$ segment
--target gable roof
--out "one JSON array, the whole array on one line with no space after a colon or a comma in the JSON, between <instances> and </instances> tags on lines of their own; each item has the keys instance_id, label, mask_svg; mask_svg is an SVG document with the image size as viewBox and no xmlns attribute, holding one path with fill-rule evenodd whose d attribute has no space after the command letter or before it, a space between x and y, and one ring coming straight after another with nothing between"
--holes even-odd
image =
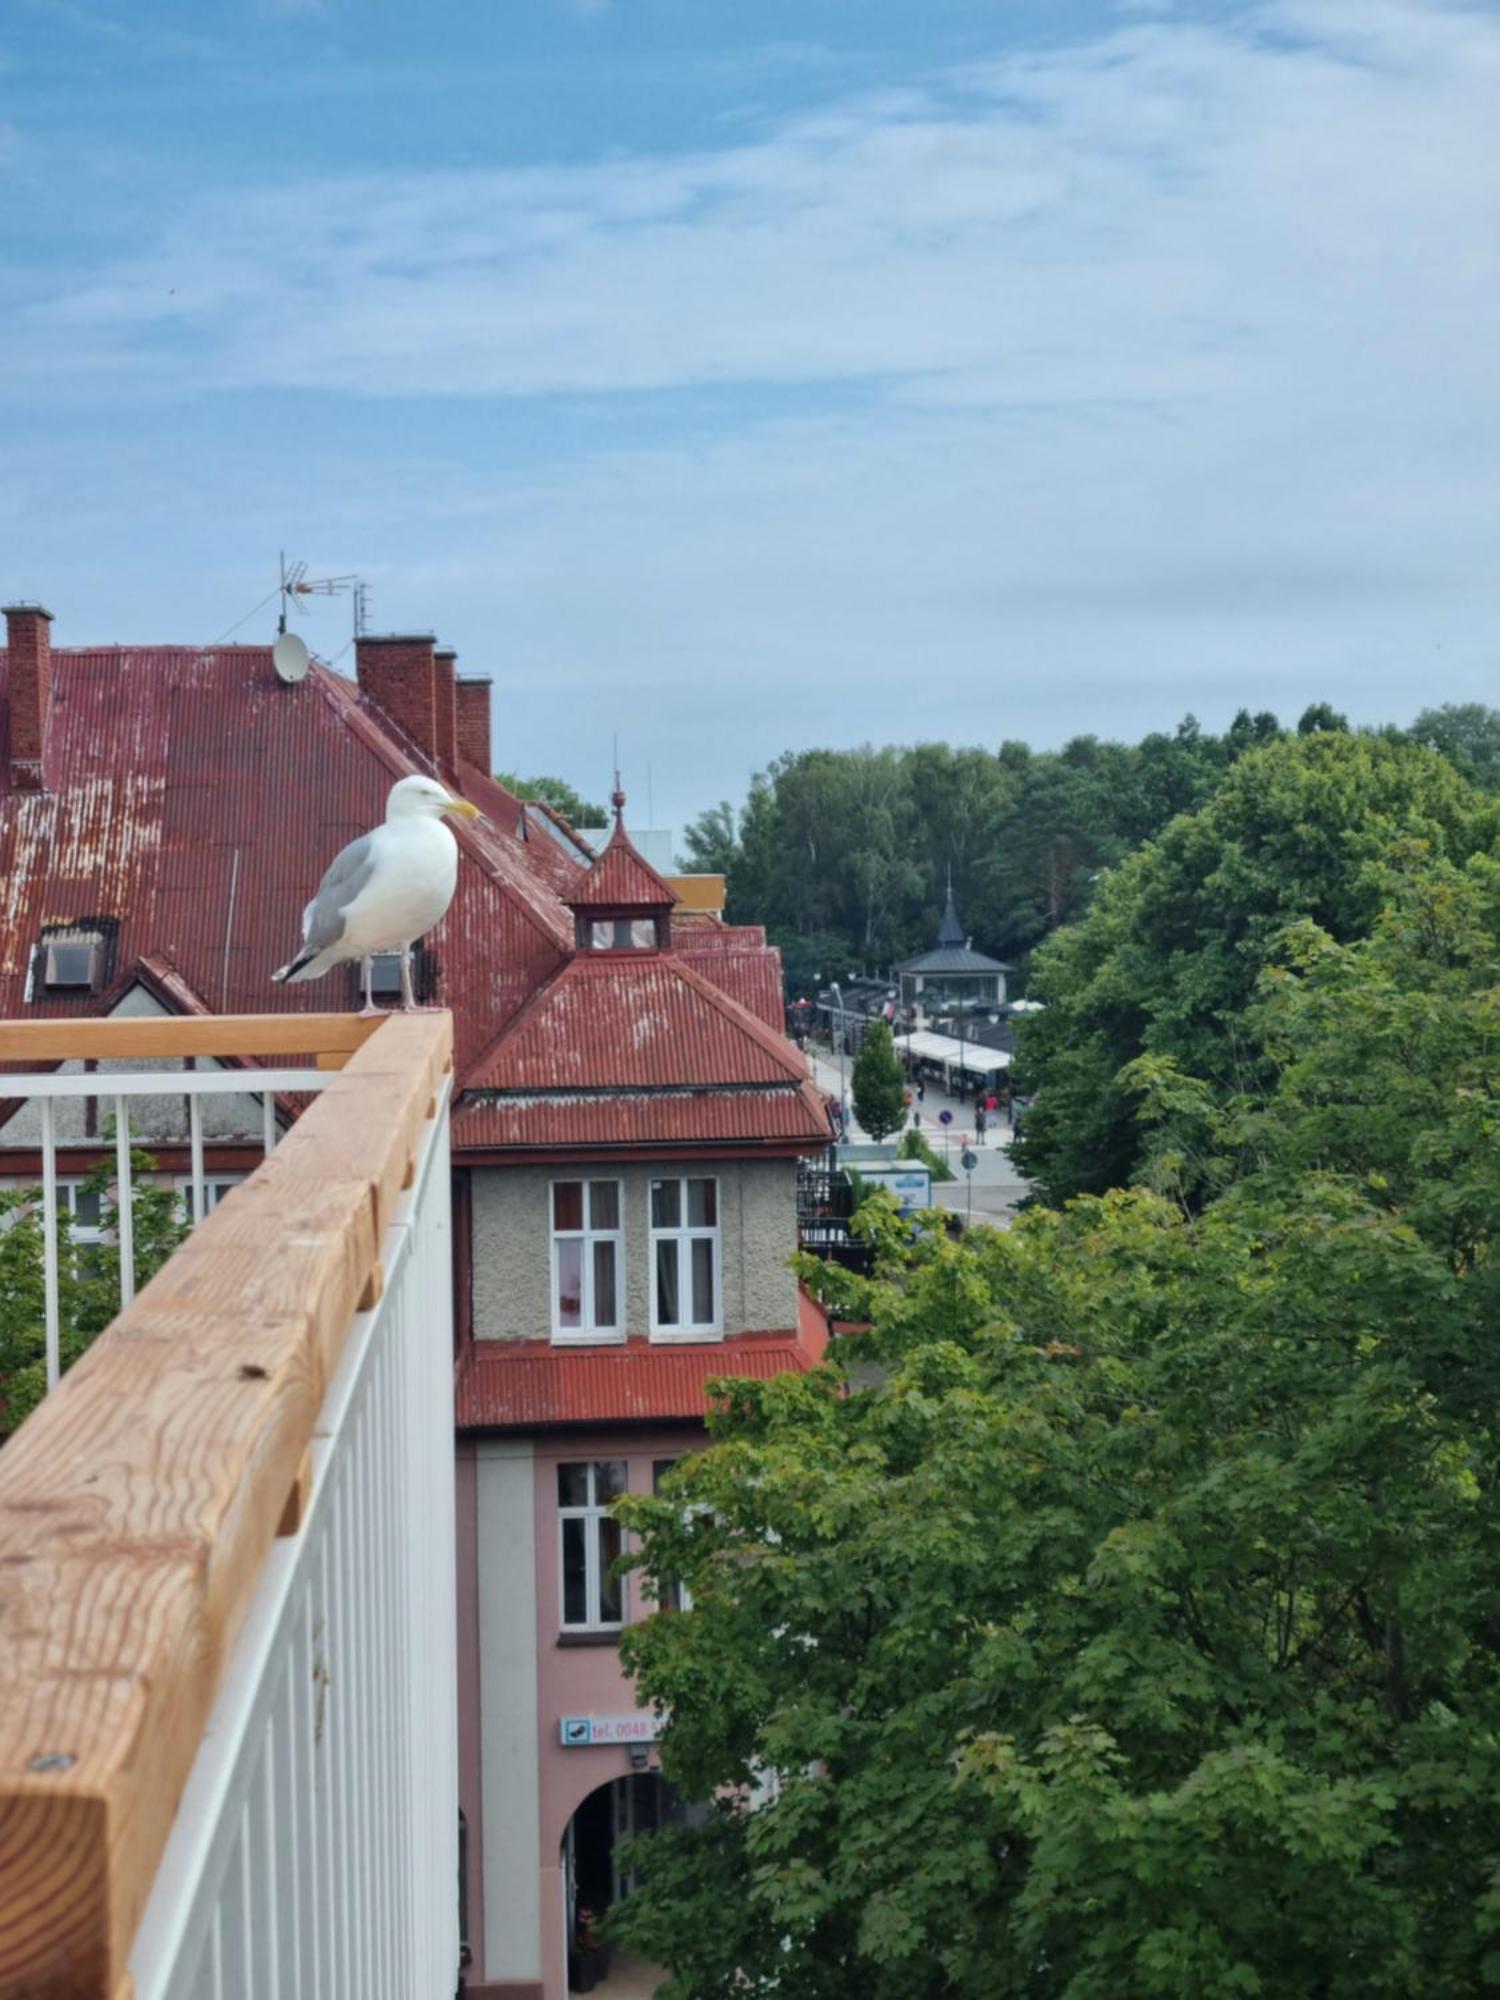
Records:
<instances>
[{"instance_id":1,"label":"gable roof","mask_svg":"<svg viewBox=\"0 0 1500 2000\"><path fill-rule=\"evenodd\" d=\"M32 954L42 924L104 918L113 932L113 982L129 979L148 958L175 975L177 1005L189 991L212 1011L286 1013L353 1003L352 975L334 972L324 982L276 986L268 977L296 940L302 909L337 849L381 820L391 782L423 767L355 686L316 662L296 687L276 678L269 647L173 647L54 648L47 742L48 790L0 793L0 1016L99 1013L104 996L31 995ZM471 770L453 774L486 816L454 827L463 858L453 905L431 940L440 1000L454 1009L459 1074L571 948L573 923L561 896L579 873L550 842L528 844L516 834L517 801L492 781Z\"/></svg>"},{"instance_id":2,"label":"gable roof","mask_svg":"<svg viewBox=\"0 0 1500 2000\"><path fill-rule=\"evenodd\" d=\"M824 1145L828 1137L828 1117L802 1058L787 1040L676 952L577 953L547 982L474 1067L454 1126L467 1145L505 1146L638 1144L650 1138L653 1119L678 1142Z\"/></svg>"},{"instance_id":3,"label":"gable roof","mask_svg":"<svg viewBox=\"0 0 1500 2000\"><path fill-rule=\"evenodd\" d=\"M46 790L10 790L0 754L0 1017L96 1015L137 978L177 1011L294 1013L356 1004L353 969L308 984L272 985L269 975L295 944L302 911L337 849L381 820L391 783L415 770L432 773L476 803L483 817L454 825L462 856L454 904L428 941L437 1000L454 1011L456 1083L460 1094L532 1002L548 994L574 947L573 895L592 877L594 893L672 903L672 891L620 831L591 869L488 773L462 760L438 768L354 683L316 661L293 687L278 679L269 646L53 647L46 727ZM694 1079L692 1107L647 1096L615 1118L622 1143L686 1145L710 1127L720 1144L742 1132L749 1145L806 1141L822 1105L785 1066L795 1059L778 1032L776 955L744 930L702 942L703 953L728 945L705 978L683 958L679 974L660 975L663 957L637 953L609 999L589 986L588 1029L567 1041L572 1086L605 1087L609 1065L628 1048L652 1042L653 1008L668 1003ZM89 995L32 993L33 956L42 927L102 919L109 938L107 990ZM765 1068L757 1087L778 1097L731 1115L707 1107L734 1049L726 1105L752 1058ZM8 740L9 656L0 645L0 753ZM643 961L682 999L664 1003ZM473 1122L458 1116L453 1133L460 1148ZM570 1135L576 1121L552 1119L552 1129ZM641 1017L624 1029L620 1008ZM533 1133L547 1125L515 1115Z\"/></svg>"},{"instance_id":4,"label":"gable roof","mask_svg":"<svg viewBox=\"0 0 1500 2000\"><path fill-rule=\"evenodd\" d=\"M644 859L629 838L623 822L624 794L617 789L611 797L615 812L615 828L610 839L594 863L567 897L572 909L654 912L670 911L678 898L669 883Z\"/></svg>"}]
</instances>

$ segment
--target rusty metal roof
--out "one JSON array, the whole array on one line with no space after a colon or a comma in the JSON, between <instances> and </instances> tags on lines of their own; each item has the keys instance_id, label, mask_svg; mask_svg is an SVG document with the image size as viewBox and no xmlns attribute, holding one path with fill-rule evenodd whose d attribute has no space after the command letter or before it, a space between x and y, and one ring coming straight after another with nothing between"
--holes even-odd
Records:
<instances>
[{"instance_id":1,"label":"rusty metal roof","mask_svg":"<svg viewBox=\"0 0 1500 2000\"><path fill-rule=\"evenodd\" d=\"M780 951L768 946L735 950L715 949L700 951L698 943L700 933L694 932L677 939L674 919L674 939L678 955L713 984L721 988L777 1034L784 1032L785 1016Z\"/></svg>"},{"instance_id":2,"label":"rusty metal roof","mask_svg":"<svg viewBox=\"0 0 1500 2000\"><path fill-rule=\"evenodd\" d=\"M798 1088L764 1088L731 1092L711 1089L630 1092L561 1090L547 1093L467 1094L453 1119L454 1145L465 1150L519 1150L621 1146L635 1149L657 1145L705 1145L722 1148L809 1150L827 1145L831 1136L826 1107L809 1079Z\"/></svg>"},{"instance_id":3,"label":"rusty metal roof","mask_svg":"<svg viewBox=\"0 0 1500 2000\"><path fill-rule=\"evenodd\" d=\"M828 1139L827 1114L802 1058L786 1039L677 952L580 952L558 969L470 1072L454 1133L462 1146L510 1148L594 1144L777 1142L822 1146Z\"/></svg>"},{"instance_id":4,"label":"rusty metal roof","mask_svg":"<svg viewBox=\"0 0 1500 2000\"><path fill-rule=\"evenodd\" d=\"M702 1345L658 1345L636 1338L616 1346L596 1348L554 1347L547 1341L478 1340L465 1348L456 1369L456 1421L461 1430L531 1429L556 1426L703 1417L710 1405L709 1383L717 1378L768 1379L782 1373L805 1372L822 1361L828 1339L824 1317L813 1302L801 1294L798 1328L780 1333L735 1336Z\"/></svg>"},{"instance_id":5,"label":"rusty metal roof","mask_svg":"<svg viewBox=\"0 0 1500 2000\"><path fill-rule=\"evenodd\" d=\"M295 687L276 677L268 646L53 648L44 791L0 791L0 1015L64 1016L101 1013L143 975L165 1003L190 1011L300 1012L356 1003L353 967L305 984L273 986L268 975L295 947L302 909L338 848L380 820L392 781L428 766L354 684L317 662ZM436 773L480 806L482 818L454 826L463 859L453 906L429 940L436 1001L453 1008L460 1089L536 996L551 992L574 946L569 900L587 871L490 776L463 762ZM698 972L701 933L665 988L688 996L668 1006L677 1033L698 1045L679 1067L641 1062L630 1074L709 1087L757 1074L786 1086L791 1049L775 1035L767 999L775 961L729 951L708 980ZM608 1072L616 1057L662 1044L653 985L625 980L613 1008L601 990L568 1043L569 1063L546 1074L551 1087L629 1082ZM35 948L43 926L99 919L107 937L106 990L78 996L31 994ZM691 1123L676 1105L661 1105L665 1140ZM644 1130L648 1109L640 1107L631 1128ZM785 1104L761 1123L786 1122ZM713 1114L717 1133L735 1125Z\"/></svg>"},{"instance_id":6,"label":"rusty metal roof","mask_svg":"<svg viewBox=\"0 0 1500 2000\"><path fill-rule=\"evenodd\" d=\"M722 1086L799 1083L808 1075L805 1062L785 1038L746 1010L679 953L648 950L582 952L570 958L539 991L467 1079L470 1089L527 1090L585 1086Z\"/></svg>"},{"instance_id":7,"label":"rusty metal roof","mask_svg":"<svg viewBox=\"0 0 1500 2000\"><path fill-rule=\"evenodd\" d=\"M677 900L674 891L662 876L640 855L626 832L617 811L616 830L598 858L568 895L568 903L575 909L654 912L671 909Z\"/></svg>"}]
</instances>

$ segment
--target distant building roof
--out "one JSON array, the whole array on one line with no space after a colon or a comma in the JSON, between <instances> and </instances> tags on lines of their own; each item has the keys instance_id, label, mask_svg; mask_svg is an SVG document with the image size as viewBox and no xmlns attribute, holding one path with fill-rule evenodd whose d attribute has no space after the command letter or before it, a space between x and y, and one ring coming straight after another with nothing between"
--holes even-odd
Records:
<instances>
[{"instance_id":1,"label":"distant building roof","mask_svg":"<svg viewBox=\"0 0 1500 2000\"><path fill-rule=\"evenodd\" d=\"M515 1429L670 1419L702 1419L710 1404L708 1384L715 1378L768 1379L781 1374L807 1371L822 1361L828 1340L823 1313L805 1293L799 1293L798 1326L783 1332L739 1335L700 1345L654 1344L638 1337L608 1348L559 1348L544 1340L477 1340L463 1350L456 1377L456 1421L461 1430Z\"/></svg>"},{"instance_id":2,"label":"distant building roof","mask_svg":"<svg viewBox=\"0 0 1500 2000\"><path fill-rule=\"evenodd\" d=\"M952 974L987 974L1002 973L1012 969L1009 965L971 949L958 915L950 883L947 893L946 906L939 930L936 949L897 963L895 969L898 973L909 974L945 973Z\"/></svg>"}]
</instances>

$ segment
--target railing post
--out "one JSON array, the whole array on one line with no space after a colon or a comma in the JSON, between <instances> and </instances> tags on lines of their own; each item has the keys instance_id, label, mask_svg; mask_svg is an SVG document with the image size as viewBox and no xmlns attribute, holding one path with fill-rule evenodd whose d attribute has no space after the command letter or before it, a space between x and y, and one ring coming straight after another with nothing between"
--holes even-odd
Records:
<instances>
[{"instance_id":1,"label":"railing post","mask_svg":"<svg viewBox=\"0 0 1500 2000\"><path fill-rule=\"evenodd\" d=\"M60 1322L57 1235L57 1199L55 1106L52 1099L44 1098L41 1102L41 1135L43 1174L44 1306L47 1386L49 1393L57 1387L60 1375Z\"/></svg>"}]
</instances>

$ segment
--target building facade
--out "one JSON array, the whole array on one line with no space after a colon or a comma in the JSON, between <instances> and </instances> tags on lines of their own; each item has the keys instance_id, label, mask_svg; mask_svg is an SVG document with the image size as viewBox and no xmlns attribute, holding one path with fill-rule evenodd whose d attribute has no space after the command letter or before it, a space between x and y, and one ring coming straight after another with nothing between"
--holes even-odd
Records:
<instances>
[{"instance_id":1,"label":"building facade","mask_svg":"<svg viewBox=\"0 0 1500 2000\"><path fill-rule=\"evenodd\" d=\"M638 1715L616 1651L623 1624L655 1609L610 1572L620 1544L608 1503L700 1443L712 1378L807 1368L822 1354L823 1322L794 1284L797 1159L827 1144L826 1112L784 1031L779 961L759 930L680 910L673 886L632 847L618 795L612 838L595 856L555 814L520 801L490 776L491 684L457 679L455 658L426 634L360 638L353 682L315 662L300 683L281 682L267 646L55 649L45 609L11 605L0 675L0 1016L324 1011L357 1005L354 966L313 985L271 985L328 859L382 816L390 784L420 770L471 800L481 817L455 827L461 865L452 909L418 954L418 996L455 1014L453 1186L464 1880L469 1992L561 2000L588 1920L618 1891L617 1839L671 1808L655 1773L651 1719ZM202 1177L225 1199L297 1107L274 1101L228 1124L210 1103L201 1146ZM190 1164L181 1101L164 1090L135 1127L168 1177ZM15 1104L0 1106L0 1177L35 1172L35 1136ZM97 1100L83 1099L63 1164L81 1176L103 1155Z\"/></svg>"}]
</instances>

